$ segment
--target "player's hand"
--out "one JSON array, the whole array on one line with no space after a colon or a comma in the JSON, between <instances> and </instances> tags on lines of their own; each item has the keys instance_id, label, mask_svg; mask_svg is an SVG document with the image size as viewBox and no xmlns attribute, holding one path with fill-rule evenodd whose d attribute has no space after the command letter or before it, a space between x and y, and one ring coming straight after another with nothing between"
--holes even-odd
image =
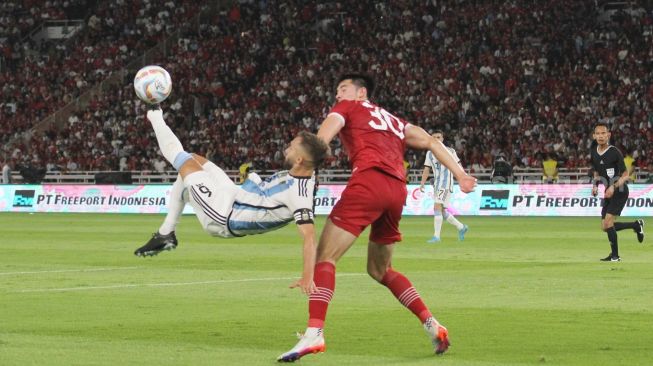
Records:
<instances>
[{"instance_id":1,"label":"player's hand","mask_svg":"<svg viewBox=\"0 0 653 366\"><path fill-rule=\"evenodd\" d=\"M303 294L309 295L317 292L317 289L313 281L311 279L310 281L303 278L301 278L289 286L290 289L299 287Z\"/></svg>"},{"instance_id":2,"label":"player's hand","mask_svg":"<svg viewBox=\"0 0 653 366\"><path fill-rule=\"evenodd\" d=\"M593 186L592 191L592 196L595 197L598 195L598 188L597 186Z\"/></svg>"},{"instance_id":3,"label":"player's hand","mask_svg":"<svg viewBox=\"0 0 653 366\"><path fill-rule=\"evenodd\" d=\"M424 185L420 185L419 190L419 191L423 193L424 191Z\"/></svg>"},{"instance_id":4,"label":"player's hand","mask_svg":"<svg viewBox=\"0 0 653 366\"><path fill-rule=\"evenodd\" d=\"M611 185L604 193L604 198L611 198L613 196L614 192L614 186Z\"/></svg>"},{"instance_id":5,"label":"player's hand","mask_svg":"<svg viewBox=\"0 0 653 366\"><path fill-rule=\"evenodd\" d=\"M477 179L467 174L464 175L464 176L459 179L457 179L459 185L462 192L467 193L472 192L476 186Z\"/></svg>"}]
</instances>

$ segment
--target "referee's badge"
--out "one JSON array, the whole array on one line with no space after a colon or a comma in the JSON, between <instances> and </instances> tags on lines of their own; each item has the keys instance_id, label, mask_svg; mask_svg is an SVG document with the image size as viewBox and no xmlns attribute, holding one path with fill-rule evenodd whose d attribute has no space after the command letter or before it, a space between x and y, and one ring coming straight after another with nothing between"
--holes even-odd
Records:
<instances>
[{"instance_id":1,"label":"referee's badge","mask_svg":"<svg viewBox=\"0 0 653 366\"><path fill-rule=\"evenodd\" d=\"M613 168L608 168L607 170L606 168L606 174L609 176L607 177L613 178L615 173L615 169Z\"/></svg>"}]
</instances>

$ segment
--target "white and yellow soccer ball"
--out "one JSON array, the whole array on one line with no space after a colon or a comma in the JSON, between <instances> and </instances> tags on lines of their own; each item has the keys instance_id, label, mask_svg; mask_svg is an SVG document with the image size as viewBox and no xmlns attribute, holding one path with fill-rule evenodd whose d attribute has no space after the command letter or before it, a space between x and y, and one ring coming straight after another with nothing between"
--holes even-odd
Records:
<instances>
[{"instance_id":1,"label":"white and yellow soccer ball","mask_svg":"<svg viewBox=\"0 0 653 366\"><path fill-rule=\"evenodd\" d=\"M154 65L142 67L136 74L133 83L135 92L140 99L146 103L151 104L157 104L163 102L170 94L172 90L172 82L169 73L162 67Z\"/></svg>"}]
</instances>

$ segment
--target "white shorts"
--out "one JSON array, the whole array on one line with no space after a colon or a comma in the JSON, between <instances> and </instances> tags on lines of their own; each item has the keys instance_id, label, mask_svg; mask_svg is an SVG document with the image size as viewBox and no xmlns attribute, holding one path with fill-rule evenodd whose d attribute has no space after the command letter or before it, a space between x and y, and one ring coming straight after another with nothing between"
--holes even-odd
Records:
<instances>
[{"instance_id":1,"label":"white shorts","mask_svg":"<svg viewBox=\"0 0 653 366\"><path fill-rule=\"evenodd\" d=\"M225 174L223 170L211 162L203 164L203 171L191 173L185 177L184 182L187 192L189 202L193 208L196 216L205 231L211 235L228 238L234 236L228 229L227 221L232 209L236 194L238 188L232 180Z\"/></svg>"},{"instance_id":2,"label":"white shorts","mask_svg":"<svg viewBox=\"0 0 653 366\"><path fill-rule=\"evenodd\" d=\"M450 202L451 194L450 190L446 188L442 188L437 190L436 191L434 186L434 203L436 204L440 204L444 207L448 207Z\"/></svg>"}]
</instances>

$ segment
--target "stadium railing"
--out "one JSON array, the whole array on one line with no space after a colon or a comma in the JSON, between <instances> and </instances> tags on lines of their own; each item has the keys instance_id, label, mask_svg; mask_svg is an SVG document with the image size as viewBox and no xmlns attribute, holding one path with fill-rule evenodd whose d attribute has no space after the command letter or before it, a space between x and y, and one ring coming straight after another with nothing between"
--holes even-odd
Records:
<instances>
[{"instance_id":1,"label":"stadium railing","mask_svg":"<svg viewBox=\"0 0 653 366\"><path fill-rule=\"evenodd\" d=\"M111 173L106 171L47 171L41 183L48 184L95 184L96 174ZM178 174L174 171L155 172L151 171L130 171L132 184L169 184L175 181ZM558 183L589 183L589 168L579 168L577 169L560 169ZM528 169L515 170L513 178L509 179L506 183L524 184L529 183L541 183L542 179L541 169L527 168ZM333 169L329 170L320 170L320 183L339 184L345 184L351 175L350 170L342 169ZM492 183L490 168L476 172L471 173L477 178L479 183ZM644 183L652 179L653 173L642 170L638 168L635 172L635 183ZM408 182L414 184L420 184L422 169L411 169L408 176ZM24 180L19 171L12 171L12 183L23 184ZM225 172L234 182L238 182L239 174L238 170L225 170ZM273 171L256 171L260 176L264 178L273 174Z\"/></svg>"}]
</instances>

